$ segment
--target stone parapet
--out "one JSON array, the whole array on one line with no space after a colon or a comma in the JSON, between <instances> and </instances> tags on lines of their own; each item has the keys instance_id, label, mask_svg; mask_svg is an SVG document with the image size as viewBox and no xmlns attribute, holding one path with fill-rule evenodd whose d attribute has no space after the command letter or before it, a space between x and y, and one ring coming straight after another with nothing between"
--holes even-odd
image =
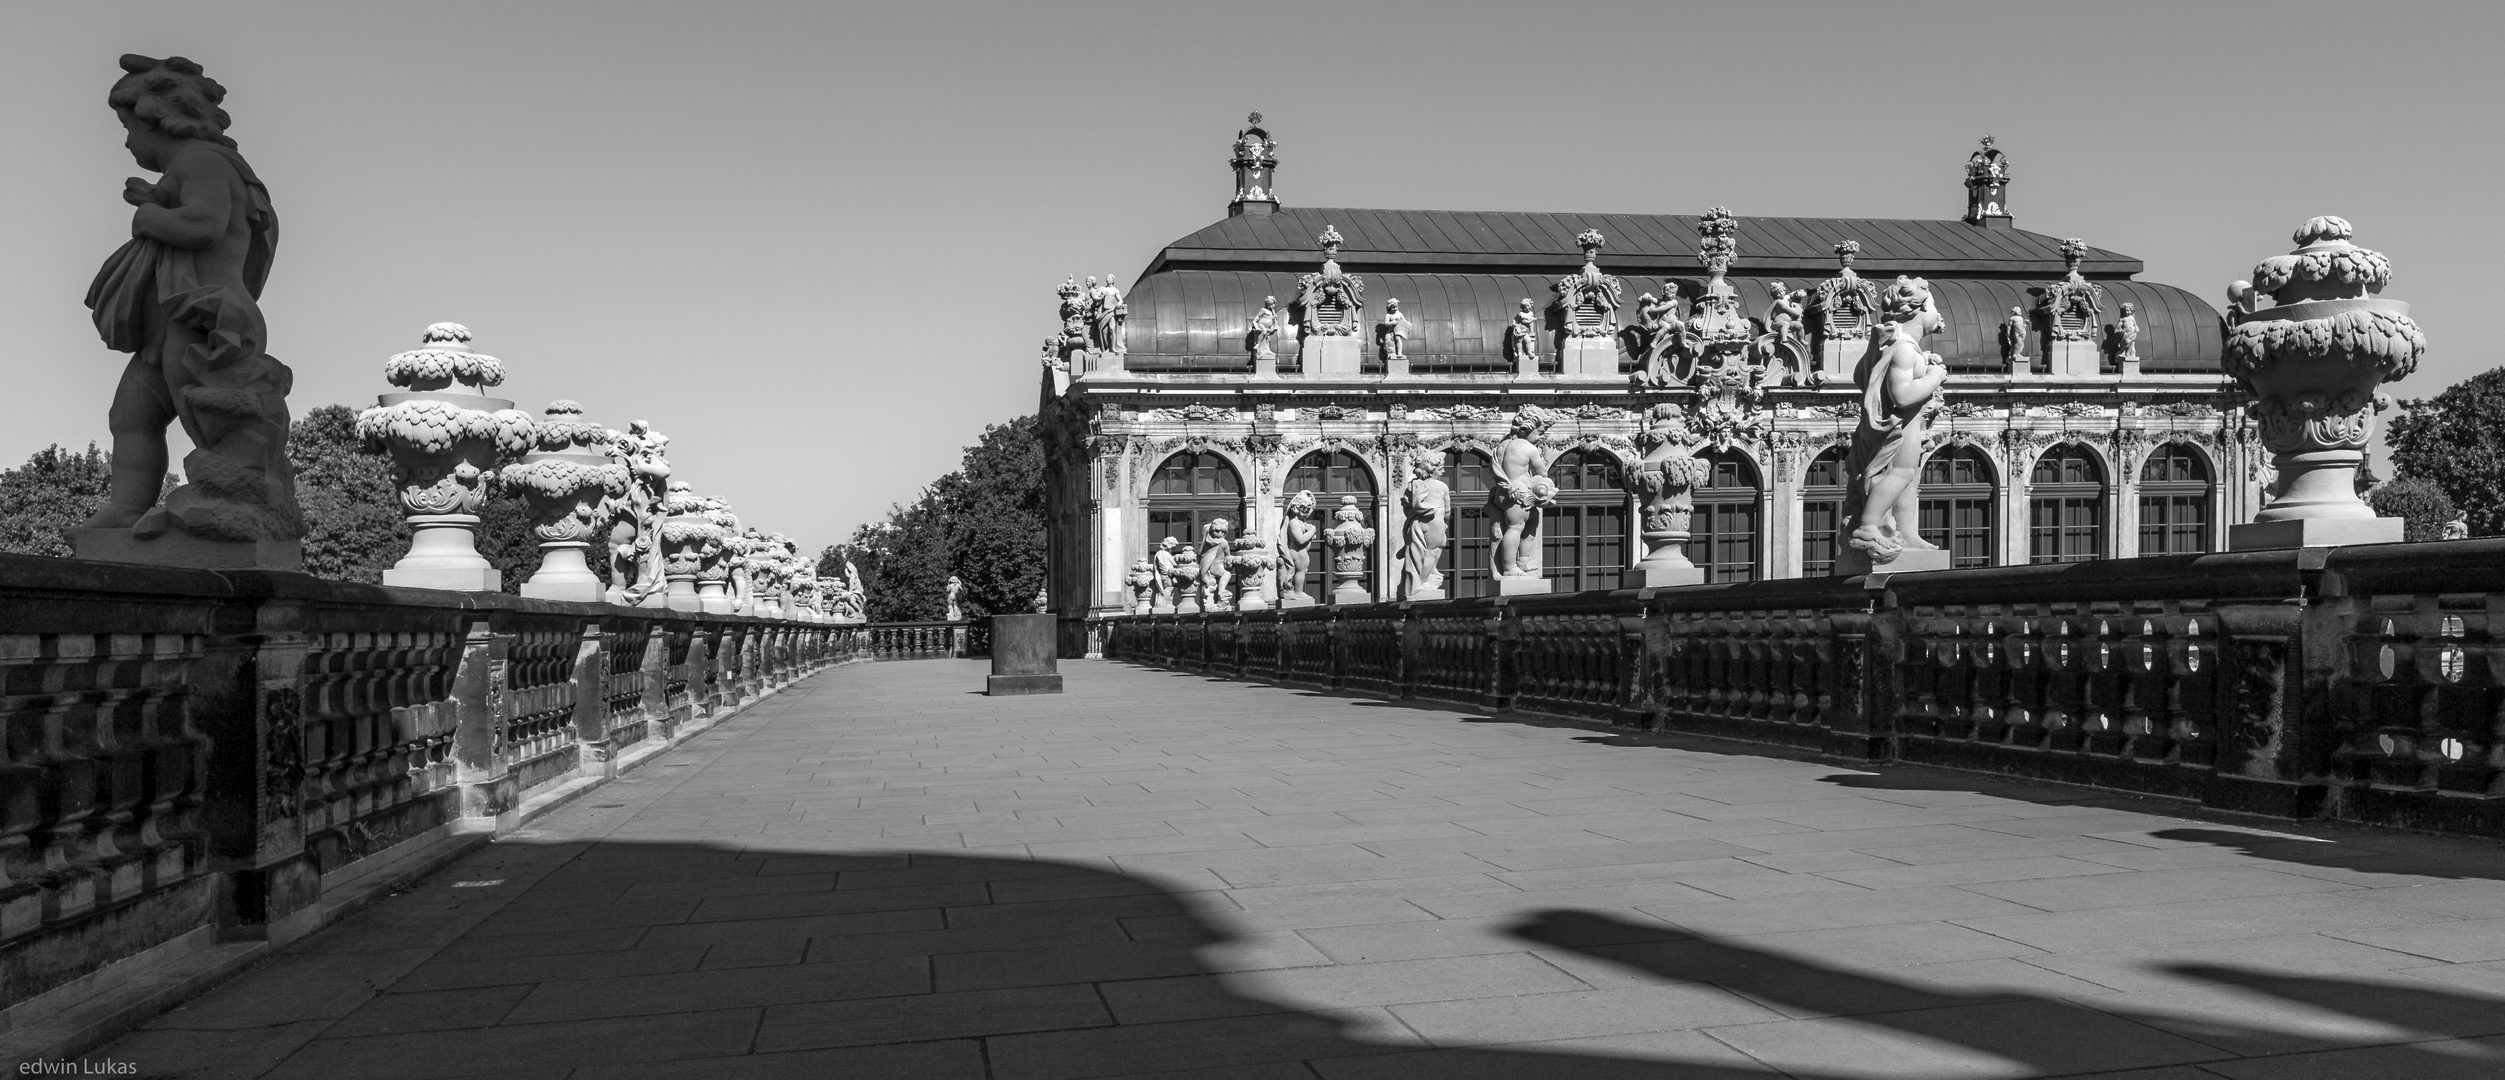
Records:
<instances>
[{"instance_id":1,"label":"stone parapet","mask_svg":"<svg viewBox=\"0 0 2505 1080\"><path fill-rule=\"evenodd\" d=\"M1544 596L1519 596L1242 613L1127 615L1102 620L1107 657L1222 675L1791 746L1861 760L1898 760L2187 798L2230 811L2505 837L2505 539L2179 556Z\"/></svg>"},{"instance_id":2,"label":"stone parapet","mask_svg":"<svg viewBox=\"0 0 2505 1080\"><path fill-rule=\"evenodd\" d=\"M0 1008L9 1010L127 959L207 929L218 939L280 941L309 930L329 884L354 879L450 836L509 831L532 802L564 797L760 696L829 665L867 656L867 635L857 626L348 584L283 571L178 569L0 555Z\"/></svg>"}]
</instances>

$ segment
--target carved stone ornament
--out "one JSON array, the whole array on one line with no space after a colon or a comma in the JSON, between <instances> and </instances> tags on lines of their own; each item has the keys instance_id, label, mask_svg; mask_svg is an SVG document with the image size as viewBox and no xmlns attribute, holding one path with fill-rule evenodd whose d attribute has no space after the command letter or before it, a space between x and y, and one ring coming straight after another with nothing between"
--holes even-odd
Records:
<instances>
[{"instance_id":1,"label":"carved stone ornament","mask_svg":"<svg viewBox=\"0 0 2505 1080\"><path fill-rule=\"evenodd\" d=\"M1343 273L1335 258L1344 240L1333 226L1327 226L1317 239L1325 257L1321 271L1301 275L1298 282L1297 314L1301 332L1307 336L1354 336L1363 333L1363 302L1364 282L1360 277Z\"/></svg>"},{"instance_id":2,"label":"carved stone ornament","mask_svg":"<svg viewBox=\"0 0 2505 1080\"><path fill-rule=\"evenodd\" d=\"M1159 422L1232 422L1239 418L1236 410L1232 408L1193 403L1181 407L1152 409L1143 414L1142 419Z\"/></svg>"},{"instance_id":3,"label":"carved stone ornament","mask_svg":"<svg viewBox=\"0 0 2505 1080\"><path fill-rule=\"evenodd\" d=\"M505 374L498 359L469 350L470 332L458 323L435 323L426 328L420 348L394 355L385 364L386 379L403 390L379 395L377 406L361 411L355 428L368 449L390 453L401 510L414 533L409 553L383 575L383 584L492 593L501 587L501 576L475 549L478 515L498 468L534 445L534 423L507 399L486 396L484 388L500 385Z\"/></svg>"},{"instance_id":4,"label":"carved stone ornament","mask_svg":"<svg viewBox=\"0 0 2505 1080\"><path fill-rule=\"evenodd\" d=\"M1362 421L1366 419L1366 411L1363 407L1332 405L1322 405L1306 411L1312 420L1325 421Z\"/></svg>"},{"instance_id":5,"label":"carved stone ornament","mask_svg":"<svg viewBox=\"0 0 2505 1080\"><path fill-rule=\"evenodd\" d=\"M2049 338L2068 341L2087 340L2095 336L2105 296L2104 287L2084 279L2079 269L2089 248L2082 239L2070 238L2062 241L2061 250L2068 270L2063 280L2046 285L2037 300L2037 316Z\"/></svg>"},{"instance_id":6,"label":"carved stone ornament","mask_svg":"<svg viewBox=\"0 0 2505 1080\"><path fill-rule=\"evenodd\" d=\"M1365 525L1365 516L1354 495L1342 495L1340 507L1334 512L1335 525L1324 533L1324 540L1331 553L1334 584L1333 600L1342 604L1360 604L1370 602L1372 598L1364 583L1367 559L1376 535L1375 530Z\"/></svg>"},{"instance_id":7,"label":"carved stone ornament","mask_svg":"<svg viewBox=\"0 0 2505 1080\"><path fill-rule=\"evenodd\" d=\"M1693 489L1705 481L1710 465L1695 456L1694 438L1679 408L1665 403L1651 408L1645 429L1636 435L1633 443L1642 455L1640 462L1624 473L1628 489L1639 498L1641 509L1641 535L1647 550L1637 567L1646 587L1692 584L1702 581L1702 573L1684 553L1684 544L1690 539L1693 508Z\"/></svg>"},{"instance_id":8,"label":"carved stone ornament","mask_svg":"<svg viewBox=\"0 0 2505 1080\"><path fill-rule=\"evenodd\" d=\"M1766 367L1734 363L1702 370L1699 376L1699 393L1692 401L1689 426L1698 437L1722 450L1729 450L1736 442L1762 442L1772 427L1772 418L1759 408L1767 375Z\"/></svg>"},{"instance_id":9,"label":"carved stone ornament","mask_svg":"<svg viewBox=\"0 0 2505 1080\"><path fill-rule=\"evenodd\" d=\"M1400 600L1428 600L1442 598L1445 578L1439 563L1448 542L1452 513L1450 489L1440 476L1445 462L1442 451L1412 447L1406 454L1408 480L1401 493L1402 531L1398 557L1401 561Z\"/></svg>"},{"instance_id":10,"label":"carved stone ornament","mask_svg":"<svg viewBox=\"0 0 2505 1080\"><path fill-rule=\"evenodd\" d=\"M521 596L589 602L600 600L605 588L587 564L586 553L593 538L606 523L615 502L626 497L631 483L627 468L611 458L611 431L585 419L580 406L568 400L551 403L532 430L533 447L520 462L502 469L500 486L521 493L533 512L533 533L541 548L541 565L521 587Z\"/></svg>"},{"instance_id":11,"label":"carved stone ornament","mask_svg":"<svg viewBox=\"0 0 2505 1080\"><path fill-rule=\"evenodd\" d=\"M658 541L661 511L672 469L665 455L669 438L652 430L647 421L634 420L627 432L610 432L609 453L627 474L629 485L625 495L608 506L610 582L605 599L612 604L658 607L663 603L664 574Z\"/></svg>"},{"instance_id":12,"label":"carved stone ornament","mask_svg":"<svg viewBox=\"0 0 2505 1080\"><path fill-rule=\"evenodd\" d=\"M1495 529L1490 560L1496 578L1535 579L1541 577L1541 527L1544 511L1555 505L1557 486L1546 474L1549 458L1537 442L1552 421L1544 409L1525 405L1512 418L1508 437L1497 445L1493 458L1494 483L1489 494Z\"/></svg>"},{"instance_id":13,"label":"carved stone ornament","mask_svg":"<svg viewBox=\"0 0 2505 1080\"><path fill-rule=\"evenodd\" d=\"M728 535L710 513L717 505L696 495L685 481L672 481L660 508L662 516L657 537L666 587L663 606L676 611L699 611L704 610L697 583L707 564L719 558Z\"/></svg>"},{"instance_id":14,"label":"carved stone ornament","mask_svg":"<svg viewBox=\"0 0 2505 1080\"><path fill-rule=\"evenodd\" d=\"M226 134L225 89L189 59L125 54L107 100L127 128L126 146L139 168L163 173L163 184L129 178L120 194L134 209L128 240L106 259L85 298L106 348L132 355L111 405L114 468L106 504L69 536L80 557L164 565L298 569L304 526L287 457L289 368L266 352L267 329L258 303L279 236L269 192ZM167 427L178 419L196 447L184 460L183 484L164 496ZM200 221L226 223L201 236Z\"/></svg>"},{"instance_id":15,"label":"carved stone ornament","mask_svg":"<svg viewBox=\"0 0 2505 1080\"><path fill-rule=\"evenodd\" d=\"M1561 278L1553 287L1563 314L1564 331L1568 337L1593 338L1614 337L1618 331L1617 314L1622 302L1623 286L1620 279L1600 272L1596 265L1596 258L1606 239L1597 230L1588 228L1575 238L1584 258L1584 265L1578 273Z\"/></svg>"},{"instance_id":16,"label":"carved stone ornament","mask_svg":"<svg viewBox=\"0 0 2505 1080\"><path fill-rule=\"evenodd\" d=\"M1499 409L1465 403L1421 409L1412 414L1417 419L1457 422L1486 421L1495 419L1503 415Z\"/></svg>"},{"instance_id":17,"label":"carved stone ornament","mask_svg":"<svg viewBox=\"0 0 2505 1080\"><path fill-rule=\"evenodd\" d=\"M2252 282L2235 282L2230 288L2229 329L2221 365L2256 401L2250 411L2281 480L2269 504L2256 515L2256 523L2372 520L2373 512L2356 496L2355 481L2376 413L2388 402L2376 388L2413 372L2426 350L2426 340L2402 302L2378 298L2392 272L2388 258L2349 242L2354 230L2344 219L2326 216L2310 219L2295 233L2296 251L2259 263Z\"/></svg>"},{"instance_id":18,"label":"carved stone ornament","mask_svg":"<svg viewBox=\"0 0 2505 1080\"><path fill-rule=\"evenodd\" d=\"M1810 291L1807 316L1813 341L1821 343L1830 340L1862 340L1869 335L1872 315L1877 306L1877 286L1861 278L1852 267L1861 245L1857 241L1846 240L1832 246L1839 263L1839 274L1821 282Z\"/></svg>"}]
</instances>

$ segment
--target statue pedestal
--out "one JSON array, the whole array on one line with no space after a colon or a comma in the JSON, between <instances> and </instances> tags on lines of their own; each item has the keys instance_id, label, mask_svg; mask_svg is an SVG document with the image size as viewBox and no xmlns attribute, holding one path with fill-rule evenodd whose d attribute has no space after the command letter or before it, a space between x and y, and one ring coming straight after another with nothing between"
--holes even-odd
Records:
<instances>
[{"instance_id":1,"label":"statue pedestal","mask_svg":"<svg viewBox=\"0 0 2505 1080\"><path fill-rule=\"evenodd\" d=\"M585 555L588 545L582 541L543 544L542 561L536 572L520 586L519 593L525 597L563 601L598 602L603 598L605 587L589 568Z\"/></svg>"},{"instance_id":2,"label":"statue pedestal","mask_svg":"<svg viewBox=\"0 0 2505 1080\"><path fill-rule=\"evenodd\" d=\"M1499 577L1497 582L1500 595L1525 595L1548 594L1554 590L1550 580L1537 576L1524 576L1522 577Z\"/></svg>"},{"instance_id":3,"label":"statue pedestal","mask_svg":"<svg viewBox=\"0 0 2505 1080\"><path fill-rule=\"evenodd\" d=\"M129 528L83 528L67 532L76 559L194 569L254 569L302 571L302 541L217 541L200 539L174 530L149 539L135 538Z\"/></svg>"},{"instance_id":4,"label":"statue pedestal","mask_svg":"<svg viewBox=\"0 0 2505 1080\"><path fill-rule=\"evenodd\" d=\"M1410 377L1412 373L1409 357L1403 356L1385 357L1385 374L1387 378L1398 379L1404 379Z\"/></svg>"},{"instance_id":5,"label":"statue pedestal","mask_svg":"<svg viewBox=\"0 0 2505 1080\"><path fill-rule=\"evenodd\" d=\"M1256 592L1248 592L1237 601L1235 610L1239 612L1249 612L1269 610L1270 604L1260 595Z\"/></svg>"},{"instance_id":6,"label":"statue pedestal","mask_svg":"<svg viewBox=\"0 0 2505 1080\"><path fill-rule=\"evenodd\" d=\"M1803 381L1818 387L1839 384L1848 389L1853 386L1855 368L1869 344L1866 338L1848 339L1822 339L1817 347L1816 368Z\"/></svg>"},{"instance_id":7,"label":"statue pedestal","mask_svg":"<svg viewBox=\"0 0 2505 1080\"><path fill-rule=\"evenodd\" d=\"M1705 578L1704 570L1692 564L1675 567L1638 567L1638 575L1641 587L1650 588L1675 587L1702 584Z\"/></svg>"},{"instance_id":8,"label":"statue pedestal","mask_svg":"<svg viewBox=\"0 0 2505 1080\"><path fill-rule=\"evenodd\" d=\"M2239 551L2403 542L2405 520L2395 517L2367 518L2315 518L2252 522L2229 526L2228 551Z\"/></svg>"},{"instance_id":9,"label":"statue pedestal","mask_svg":"<svg viewBox=\"0 0 2505 1080\"><path fill-rule=\"evenodd\" d=\"M2100 374L2102 356L2095 342L2087 339L2063 340L2057 338L2046 343L2046 366L2048 375L2059 377L2092 377Z\"/></svg>"},{"instance_id":10,"label":"statue pedestal","mask_svg":"<svg viewBox=\"0 0 2505 1080\"><path fill-rule=\"evenodd\" d=\"M1057 669L1057 618L1051 614L996 615L991 618L991 667L984 692L991 696L1055 694L1063 692L1063 680Z\"/></svg>"},{"instance_id":11,"label":"statue pedestal","mask_svg":"<svg viewBox=\"0 0 2505 1080\"><path fill-rule=\"evenodd\" d=\"M1329 600L1332 606L1347 606L1372 604L1374 600L1369 591L1361 584L1351 582L1340 584L1332 590Z\"/></svg>"},{"instance_id":12,"label":"statue pedestal","mask_svg":"<svg viewBox=\"0 0 2505 1080\"><path fill-rule=\"evenodd\" d=\"M1278 606L1283 609L1306 608L1316 606L1317 602L1309 595L1299 590L1282 595Z\"/></svg>"},{"instance_id":13,"label":"statue pedestal","mask_svg":"<svg viewBox=\"0 0 2505 1080\"><path fill-rule=\"evenodd\" d=\"M1253 358L1252 375L1257 378L1276 378L1278 374L1277 361L1274 353L1266 355L1256 353Z\"/></svg>"},{"instance_id":14,"label":"statue pedestal","mask_svg":"<svg viewBox=\"0 0 2505 1080\"><path fill-rule=\"evenodd\" d=\"M697 584L697 591L699 610L713 614L736 614L736 600L729 594L726 581L700 580Z\"/></svg>"},{"instance_id":15,"label":"statue pedestal","mask_svg":"<svg viewBox=\"0 0 2505 1080\"><path fill-rule=\"evenodd\" d=\"M1839 543L1832 574L1839 577L1875 573L1905 573L1951 569L1953 558L1951 552L1946 548L1906 549L1891 561L1881 564L1873 564L1864 551Z\"/></svg>"},{"instance_id":16,"label":"statue pedestal","mask_svg":"<svg viewBox=\"0 0 2505 1080\"><path fill-rule=\"evenodd\" d=\"M1570 337L1565 339L1560 358L1560 375L1569 378L1604 378L1612 380L1620 380L1618 348L1615 339L1606 337Z\"/></svg>"},{"instance_id":17,"label":"statue pedestal","mask_svg":"<svg viewBox=\"0 0 2505 1080\"><path fill-rule=\"evenodd\" d=\"M1411 602L1419 602L1438 601L1446 599L1446 591L1440 588L1418 588L1413 590L1402 599Z\"/></svg>"},{"instance_id":18,"label":"statue pedestal","mask_svg":"<svg viewBox=\"0 0 2505 1080\"><path fill-rule=\"evenodd\" d=\"M1300 356L1303 376L1309 378L1355 376L1361 372L1363 363L1363 345L1357 337L1345 335L1335 336L1317 334L1301 339Z\"/></svg>"},{"instance_id":19,"label":"statue pedestal","mask_svg":"<svg viewBox=\"0 0 2505 1080\"><path fill-rule=\"evenodd\" d=\"M409 515L406 519L414 531L409 552L392 567L381 572L382 585L469 592L496 592L501 590L501 574L475 551L474 533L480 518L469 514L439 514L435 515Z\"/></svg>"}]
</instances>

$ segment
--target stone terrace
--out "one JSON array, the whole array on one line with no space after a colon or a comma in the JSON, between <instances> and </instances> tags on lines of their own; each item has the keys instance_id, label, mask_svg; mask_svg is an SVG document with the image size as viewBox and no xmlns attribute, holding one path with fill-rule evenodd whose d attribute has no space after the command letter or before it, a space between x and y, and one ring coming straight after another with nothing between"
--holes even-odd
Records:
<instances>
[{"instance_id":1,"label":"stone terrace","mask_svg":"<svg viewBox=\"0 0 2505 1080\"><path fill-rule=\"evenodd\" d=\"M1000 1077L1664 1077L2473 1077L2505 1075L2505 851L2491 843L2329 827L2239 824L2156 801L1887 765L1874 772L1716 743L1331 696L1097 663L1069 663L1062 697L986 699L978 663L936 661L842 667L810 678L638 772L427 879L89 1056L136 1063L145 1075L244 1077Z\"/></svg>"}]
</instances>

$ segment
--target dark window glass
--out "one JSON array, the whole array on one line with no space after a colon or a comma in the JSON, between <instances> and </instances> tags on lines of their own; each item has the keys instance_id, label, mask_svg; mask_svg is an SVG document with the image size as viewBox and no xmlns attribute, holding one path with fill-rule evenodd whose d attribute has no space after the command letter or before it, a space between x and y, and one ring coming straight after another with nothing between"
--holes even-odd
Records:
<instances>
[{"instance_id":1,"label":"dark window glass","mask_svg":"<svg viewBox=\"0 0 2505 1080\"><path fill-rule=\"evenodd\" d=\"M1950 551L1954 568L1993 566L1998 548L1996 493L1990 461L1975 447L1954 445L1941 448L1924 463L1918 528L1924 540Z\"/></svg>"},{"instance_id":2,"label":"dark window glass","mask_svg":"<svg viewBox=\"0 0 2505 1080\"><path fill-rule=\"evenodd\" d=\"M2029 558L2034 563L2070 562L2099 558L2104 554L2105 496L2103 470L2091 452L2076 443L2055 446L2040 457L2030 473L2029 530Z\"/></svg>"},{"instance_id":3,"label":"dark window glass","mask_svg":"<svg viewBox=\"0 0 2505 1080\"><path fill-rule=\"evenodd\" d=\"M1492 595L1496 592L1492 577L1491 516L1487 494L1494 487L1491 461L1482 453L1455 448L1447 452L1444 479L1450 488L1452 508L1447 555L1445 562L1447 596L1468 597Z\"/></svg>"},{"instance_id":4,"label":"dark window glass","mask_svg":"<svg viewBox=\"0 0 2505 1080\"><path fill-rule=\"evenodd\" d=\"M2140 470L2139 525L2139 548L2141 555L2201 553L2210 550L2210 507L2214 492L2206 462L2197 451L2182 443L2170 443L2155 450Z\"/></svg>"},{"instance_id":5,"label":"dark window glass","mask_svg":"<svg viewBox=\"0 0 2505 1080\"><path fill-rule=\"evenodd\" d=\"M1697 455L1708 463L1706 483L1695 491L1688 553L1691 561L1704 570L1707 583L1750 581L1757 576L1761 514L1758 474L1753 462L1737 451L1708 451Z\"/></svg>"},{"instance_id":6,"label":"dark window glass","mask_svg":"<svg viewBox=\"0 0 2505 1080\"><path fill-rule=\"evenodd\" d=\"M1620 589L1626 567L1630 497L1622 485L1620 465L1608 455L1593 450L1565 453L1550 463L1549 475L1558 485L1557 505L1544 513L1541 525L1542 573L1558 592Z\"/></svg>"},{"instance_id":7,"label":"dark window glass","mask_svg":"<svg viewBox=\"0 0 2505 1080\"><path fill-rule=\"evenodd\" d=\"M1803 474L1802 501L1802 572L1805 578L1832 574L1844 497L1846 449L1835 446L1813 459Z\"/></svg>"},{"instance_id":8,"label":"dark window glass","mask_svg":"<svg viewBox=\"0 0 2505 1080\"><path fill-rule=\"evenodd\" d=\"M1240 534L1245 518L1241 479L1223 457L1209 452L1181 452L1169 458L1152 474L1149 493L1144 503L1146 522L1145 551L1155 549L1165 537L1173 537L1197 552L1203 544L1203 530L1212 520L1225 519L1230 537Z\"/></svg>"},{"instance_id":9,"label":"dark window glass","mask_svg":"<svg viewBox=\"0 0 2505 1080\"><path fill-rule=\"evenodd\" d=\"M1382 547L1372 474L1358 458L1346 452L1318 451L1305 455L1287 472L1286 481L1278 496L1281 505L1297 491L1312 491L1316 497L1315 524L1324 531L1334 527L1343 496L1354 496L1368 528L1378 528L1377 544L1367 549L1368 587L1372 589L1376 548ZM1326 598L1331 585L1328 547L1318 539L1310 551L1303 591L1318 600Z\"/></svg>"}]
</instances>

